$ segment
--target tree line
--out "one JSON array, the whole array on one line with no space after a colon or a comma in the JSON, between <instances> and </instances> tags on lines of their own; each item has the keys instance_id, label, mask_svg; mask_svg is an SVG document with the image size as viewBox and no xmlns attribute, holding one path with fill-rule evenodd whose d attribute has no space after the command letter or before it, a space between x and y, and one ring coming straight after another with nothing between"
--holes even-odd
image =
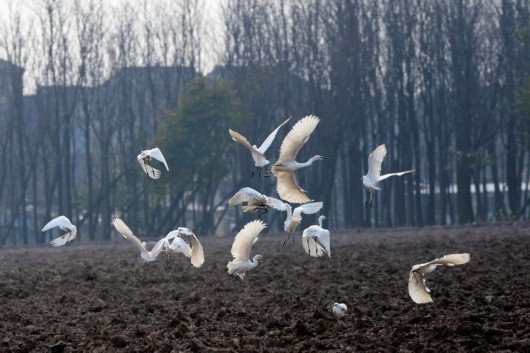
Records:
<instances>
[{"instance_id":1,"label":"tree line","mask_svg":"<svg viewBox=\"0 0 530 353\"><path fill-rule=\"evenodd\" d=\"M5 102L0 103L0 151L4 164L0 171L0 243L42 241L38 230L52 215L65 214L84 230L79 236L91 239L110 239L112 215L120 215L142 233L157 235L178 225L193 224L198 234L210 234L243 223L241 212L225 208L226 200L242 186L251 186L266 194L274 194L274 182L268 178L250 178L252 160L246 151L229 139L228 127L240 132L257 144L287 116L292 116L290 127L303 115L315 114L322 120L300 156L319 154L331 158L300 173L299 182L312 198L323 202L334 227L377 227L417 226L528 218L530 214L530 2L526 0L403 0L393 1L341 0L325 2L314 0L227 0L216 15L221 32L212 32L205 7L199 0L152 3L111 9L99 1L41 0L30 18L19 8L12 8L0 34L0 45L4 59L15 66L0 71ZM361 177L366 172L368 154L382 142L389 150L382 171L416 169L414 174L386 181L372 208L365 208ZM159 145L168 159L170 170L157 184L147 180L134 160L141 149ZM267 156L274 163L281 140L289 130L282 129ZM268 222L280 228L284 216L270 213ZM204 70L213 57L218 66L209 74ZM24 87L35 90L24 96Z\"/></svg>"}]
</instances>

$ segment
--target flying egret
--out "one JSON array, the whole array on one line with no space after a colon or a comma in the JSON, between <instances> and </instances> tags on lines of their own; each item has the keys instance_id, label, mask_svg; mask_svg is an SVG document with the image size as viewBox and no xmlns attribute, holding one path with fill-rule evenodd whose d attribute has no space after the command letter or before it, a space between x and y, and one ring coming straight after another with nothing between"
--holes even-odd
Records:
<instances>
[{"instance_id":1,"label":"flying egret","mask_svg":"<svg viewBox=\"0 0 530 353\"><path fill-rule=\"evenodd\" d=\"M467 253L461 253L459 254L450 254L426 263L413 265L409 275L408 288L409 294L413 301L418 304L428 303L433 301L430 294L430 290L426 285L425 275L434 271L438 266L443 265L451 266L464 264L470 261L470 255Z\"/></svg>"},{"instance_id":2,"label":"flying egret","mask_svg":"<svg viewBox=\"0 0 530 353\"><path fill-rule=\"evenodd\" d=\"M145 242L141 242L133 233L127 225L119 218L113 218L113 224L116 229L122 236L132 242L132 243L141 253L141 257L144 261L146 265L150 262L155 261L159 254L162 250L165 240L164 238L160 239L154 246L151 251L147 251Z\"/></svg>"},{"instance_id":3,"label":"flying egret","mask_svg":"<svg viewBox=\"0 0 530 353\"><path fill-rule=\"evenodd\" d=\"M272 171L277 178L277 183L276 187L278 193L283 200L293 203L304 203L312 201L306 196L305 191L299 186L294 172L299 169L310 166L313 162L327 158L319 155L316 155L304 163L300 163L295 160L301 148L307 141L319 122L319 118L315 116L306 116L296 123L283 141L280 150L280 155L278 161L272 166Z\"/></svg>"},{"instance_id":4,"label":"flying egret","mask_svg":"<svg viewBox=\"0 0 530 353\"><path fill-rule=\"evenodd\" d=\"M327 218L323 215L321 215L318 220L319 225L313 225L307 228L303 231L302 242L305 251L311 256L315 257L319 257L326 254L330 257L330 234L329 230L322 228L322 221Z\"/></svg>"},{"instance_id":5,"label":"flying egret","mask_svg":"<svg viewBox=\"0 0 530 353\"><path fill-rule=\"evenodd\" d=\"M154 149L146 150L142 151L137 157L137 159L145 173L152 179L159 179L161 174L160 170L153 168L151 164L152 159L156 159L164 164L167 171L169 170L167 163L162 153L159 148L152 148Z\"/></svg>"},{"instance_id":6,"label":"flying egret","mask_svg":"<svg viewBox=\"0 0 530 353\"><path fill-rule=\"evenodd\" d=\"M249 141L243 136L239 133L229 129L229 133L234 141L238 142L245 147L251 152L253 160L254 160L255 168L252 172L251 177L257 172L259 177L261 175L262 167L267 165L270 163L264 156L264 154L270 146L275 138L278 130L290 120L290 118L288 118L275 129L266 139L259 148L255 145L251 145Z\"/></svg>"},{"instance_id":7,"label":"flying egret","mask_svg":"<svg viewBox=\"0 0 530 353\"><path fill-rule=\"evenodd\" d=\"M319 211L323 206L323 202L312 202L314 203L309 203L296 207L293 212L290 205L286 203L285 205L287 213L286 219L284 223L284 229L288 234L288 238L284 241L283 246L292 235L294 240L293 233L302 220L301 213L309 214L313 214Z\"/></svg>"},{"instance_id":8,"label":"flying egret","mask_svg":"<svg viewBox=\"0 0 530 353\"><path fill-rule=\"evenodd\" d=\"M258 236L262 230L266 228L266 224L260 220L254 220L254 221L247 223L243 228L236 236L231 249L231 253L234 259L227 264L228 272L231 275L237 275L243 280L246 273L256 267L262 257L261 255L255 255L251 261L250 258L251 246L258 241Z\"/></svg>"},{"instance_id":9,"label":"flying egret","mask_svg":"<svg viewBox=\"0 0 530 353\"><path fill-rule=\"evenodd\" d=\"M258 218L263 214L268 212L268 208L274 208L281 211L286 211L285 203L280 200L273 197L269 197L260 193L254 189L249 187L245 187L240 190L228 200L228 206L233 206L247 201L247 205L242 206L243 212L252 212L260 210L262 212L258 214Z\"/></svg>"},{"instance_id":10,"label":"flying egret","mask_svg":"<svg viewBox=\"0 0 530 353\"><path fill-rule=\"evenodd\" d=\"M66 216L62 215L55 218L50 221L43 227L41 231L43 232L56 227L59 227L62 231L67 232L61 236L52 240L50 243L53 247L57 247L61 246L66 245L76 237L77 231L77 227L71 223L71 222Z\"/></svg>"},{"instance_id":11,"label":"flying egret","mask_svg":"<svg viewBox=\"0 0 530 353\"><path fill-rule=\"evenodd\" d=\"M338 319L339 319L346 315L347 307L347 305L343 303L334 303L331 309L332 312L334 316Z\"/></svg>"},{"instance_id":12,"label":"flying egret","mask_svg":"<svg viewBox=\"0 0 530 353\"><path fill-rule=\"evenodd\" d=\"M189 228L183 227L178 227L177 229L170 232L166 235L164 245L167 254L182 252L186 257L190 258L192 265L197 268L201 267L204 262L204 253L202 245L197 237ZM172 238L173 242L169 242Z\"/></svg>"},{"instance_id":13,"label":"flying egret","mask_svg":"<svg viewBox=\"0 0 530 353\"><path fill-rule=\"evenodd\" d=\"M396 173L392 173L381 175L381 165L385 156L386 156L387 152L386 146L382 144L375 149L368 157L368 166L369 166L367 174L362 177L362 181L364 186L368 192L368 198L365 203L365 207L372 206L373 200L375 194L375 190L381 190L377 184L381 181L389 177L394 176L401 176L407 173L413 172L415 170L410 170Z\"/></svg>"}]
</instances>

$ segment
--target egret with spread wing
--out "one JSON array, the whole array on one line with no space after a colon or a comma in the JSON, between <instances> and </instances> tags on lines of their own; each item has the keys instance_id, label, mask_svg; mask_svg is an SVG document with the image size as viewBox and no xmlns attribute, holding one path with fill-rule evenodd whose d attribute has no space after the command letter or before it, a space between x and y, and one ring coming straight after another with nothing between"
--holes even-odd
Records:
<instances>
[{"instance_id":1,"label":"egret with spread wing","mask_svg":"<svg viewBox=\"0 0 530 353\"><path fill-rule=\"evenodd\" d=\"M248 204L243 206L242 207L243 212L247 212L262 211L258 215L259 218L263 213L267 213L269 208L273 208L282 211L286 211L285 203L280 200L273 197L269 197L260 193L254 189L249 187L246 187L241 189L234 195L228 200L228 206L233 206L245 202Z\"/></svg>"},{"instance_id":2,"label":"egret with spread wing","mask_svg":"<svg viewBox=\"0 0 530 353\"><path fill-rule=\"evenodd\" d=\"M231 275L237 275L243 280L246 273L256 267L259 263L259 260L263 257L260 255L255 255L251 261L250 258L251 246L256 243L258 239L258 236L262 230L266 228L266 224L260 220L256 220L246 224L240 232L236 236L231 249L231 253L234 259L227 264L228 272Z\"/></svg>"},{"instance_id":3,"label":"egret with spread wing","mask_svg":"<svg viewBox=\"0 0 530 353\"><path fill-rule=\"evenodd\" d=\"M293 242L295 237L293 235L295 230L302 220L302 213L309 214L313 214L319 211L323 206L323 202L312 202L314 203L309 203L296 207L293 212L290 204L285 204L287 215L286 219L284 223L284 229L288 234L288 238L284 241L283 246L288 241L291 236L293 236Z\"/></svg>"},{"instance_id":4,"label":"egret with spread wing","mask_svg":"<svg viewBox=\"0 0 530 353\"><path fill-rule=\"evenodd\" d=\"M323 215L321 215L318 220L319 225L313 225L307 228L303 231L302 242L305 251L311 256L315 257L319 257L325 254L329 257L331 256L330 249L330 234L329 230L322 228L322 221L327 218Z\"/></svg>"},{"instance_id":5,"label":"egret with spread wing","mask_svg":"<svg viewBox=\"0 0 530 353\"><path fill-rule=\"evenodd\" d=\"M152 148L154 149L146 150L142 151L137 157L139 163L144 171L150 178L155 179L159 179L161 174L160 170L157 169L151 166L152 159L156 159L164 164L167 171L169 170L166 160L159 148Z\"/></svg>"},{"instance_id":6,"label":"egret with spread wing","mask_svg":"<svg viewBox=\"0 0 530 353\"><path fill-rule=\"evenodd\" d=\"M410 170L406 171L381 175L381 167L383 160L387 153L386 145L382 144L375 149L368 157L368 166L369 166L367 174L363 176L362 181L364 186L368 192L368 198L365 204L365 207L372 206L374 195L375 197L375 190L381 190L377 183L389 177L394 176L401 176L407 173L413 172L415 170Z\"/></svg>"},{"instance_id":7,"label":"egret with spread wing","mask_svg":"<svg viewBox=\"0 0 530 353\"><path fill-rule=\"evenodd\" d=\"M295 160L300 150L307 141L319 122L319 118L315 116L307 116L298 121L287 135L283 141L280 150L280 155L278 161L272 166L272 171L277 178L277 183L276 188L278 193L283 200L293 203L306 203L312 201L306 196L305 191L299 186L294 172L299 169L310 166L316 161L327 158L319 155L316 155L304 163L300 163Z\"/></svg>"},{"instance_id":8,"label":"egret with spread wing","mask_svg":"<svg viewBox=\"0 0 530 353\"><path fill-rule=\"evenodd\" d=\"M42 232L46 231L53 228L58 227L66 233L59 237L52 240L50 243L53 247L57 247L61 246L66 245L76 237L77 233L77 227L71 223L71 222L66 216L62 215L51 220L42 228Z\"/></svg>"},{"instance_id":9,"label":"egret with spread wing","mask_svg":"<svg viewBox=\"0 0 530 353\"><path fill-rule=\"evenodd\" d=\"M425 275L434 271L438 266L443 265L451 266L464 264L470 261L470 255L467 253L462 253L458 254L450 254L426 263L414 265L411 270L409 275L408 288L409 294L413 301L418 304L422 304L432 302L431 293L430 289L426 285Z\"/></svg>"},{"instance_id":10,"label":"egret with spread wing","mask_svg":"<svg viewBox=\"0 0 530 353\"><path fill-rule=\"evenodd\" d=\"M127 225L119 218L114 218L113 223L114 226L122 236L131 242L140 252L141 257L146 264L150 262L155 261L158 256L162 250L164 243L165 239L160 239L154 246L151 251L147 251L145 242L141 242L133 233Z\"/></svg>"},{"instance_id":11,"label":"egret with spread wing","mask_svg":"<svg viewBox=\"0 0 530 353\"><path fill-rule=\"evenodd\" d=\"M204 262L204 250L198 238L189 228L183 227L178 227L177 230L173 230L165 236L166 241L164 245L167 254L182 252L186 257L190 258L191 263L194 267L198 268L202 266ZM170 242L171 238L174 241Z\"/></svg>"},{"instance_id":12,"label":"egret with spread wing","mask_svg":"<svg viewBox=\"0 0 530 353\"><path fill-rule=\"evenodd\" d=\"M266 159L264 155L267 150L270 146L275 138L279 129L288 122L291 118L288 118L275 129L266 139L259 148L255 145L251 145L249 141L245 137L238 133L230 129L229 128L229 133L234 141L238 142L245 147L251 152L253 160L254 160L255 168L252 172L251 177L257 172L260 177L261 175L262 167L268 165L270 162Z\"/></svg>"}]
</instances>

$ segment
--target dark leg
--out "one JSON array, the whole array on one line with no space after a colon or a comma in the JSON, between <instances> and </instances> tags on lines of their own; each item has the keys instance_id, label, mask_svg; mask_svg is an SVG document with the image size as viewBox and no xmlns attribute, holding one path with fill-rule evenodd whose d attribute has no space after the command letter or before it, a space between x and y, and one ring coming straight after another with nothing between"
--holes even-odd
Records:
<instances>
[{"instance_id":1,"label":"dark leg","mask_svg":"<svg viewBox=\"0 0 530 353\"><path fill-rule=\"evenodd\" d=\"M257 174L258 168L259 167L255 167L252 172L251 175L252 178L256 172Z\"/></svg>"},{"instance_id":2,"label":"dark leg","mask_svg":"<svg viewBox=\"0 0 530 353\"><path fill-rule=\"evenodd\" d=\"M286 242L288 241L291 236L291 233L288 233L288 235L287 239L283 242L283 246L285 246ZM294 237L293 238L294 240Z\"/></svg>"},{"instance_id":3,"label":"dark leg","mask_svg":"<svg viewBox=\"0 0 530 353\"><path fill-rule=\"evenodd\" d=\"M307 238L308 253L310 256L311 254L309 241L309 238Z\"/></svg>"},{"instance_id":4,"label":"dark leg","mask_svg":"<svg viewBox=\"0 0 530 353\"><path fill-rule=\"evenodd\" d=\"M261 177L262 167L257 167L258 171L258 177Z\"/></svg>"},{"instance_id":5,"label":"dark leg","mask_svg":"<svg viewBox=\"0 0 530 353\"><path fill-rule=\"evenodd\" d=\"M270 177L272 173L272 168L269 169L269 170L265 172L264 177Z\"/></svg>"},{"instance_id":6,"label":"dark leg","mask_svg":"<svg viewBox=\"0 0 530 353\"><path fill-rule=\"evenodd\" d=\"M373 205L373 200L375 195L375 191L373 189L371 192L370 209Z\"/></svg>"},{"instance_id":7,"label":"dark leg","mask_svg":"<svg viewBox=\"0 0 530 353\"><path fill-rule=\"evenodd\" d=\"M365 208L367 208L369 204L370 200L370 196L371 194L369 189L367 189L367 198L365 204Z\"/></svg>"}]
</instances>

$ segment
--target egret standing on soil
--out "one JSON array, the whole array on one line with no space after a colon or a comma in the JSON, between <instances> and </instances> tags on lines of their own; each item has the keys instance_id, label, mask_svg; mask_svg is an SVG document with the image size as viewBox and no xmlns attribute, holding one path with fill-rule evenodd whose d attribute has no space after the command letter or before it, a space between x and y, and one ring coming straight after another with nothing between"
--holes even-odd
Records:
<instances>
[{"instance_id":1,"label":"egret standing on soil","mask_svg":"<svg viewBox=\"0 0 530 353\"><path fill-rule=\"evenodd\" d=\"M76 237L77 231L77 227L71 223L71 222L66 216L62 215L57 217L50 221L43 227L41 231L43 232L53 228L58 227L63 231L68 232L61 236L52 240L50 243L53 247L57 247L61 246L66 245Z\"/></svg>"},{"instance_id":2,"label":"egret standing on soil","mask_svg":"<svg viewBox=\"0 0 530 353\"><path fill-rule=\"evenodd\" d=\"M152 148L154 149L146 150L142 151L137 157L139 163L144 171L150 178L155 179L159 179L161 174L160 170L153 168L151 164L152 159L156 159L164 164L167 171L169 170L167 163L162 153L159 148Z\"/></svg>"},{"instance_id":3,"label":"egret standing on soil","mask_svg":"<svg viewBox=\"0 0 530 353\"><path fill-rule=\"evenodd\" d=\"M165 240L164 238L159 240L152 249L151 251L147 251L145 242L141 242L133 233L127 225L119 218L114 218L113 223L114 226L122 236L130 241L141 253L141 257L144 261L146 265L150 262L155 261L162 249Z\"/></svg>"},{"instance_id":4,"label":"egret standing on soil","mask_svg":"<svg viewBox=\"0 0 530 353\"><path fill-rule=\"evenodd\" d=\"M315 257L319 257L326 254L330 257L330 234L329 230L322 228L322 221L327 218L323 215L321 215L318 220L319 225L313 225L307 228L303 231L302 242L305 251L311 256Z\"/></svg>"},{"instance_id":5,"label":"egret standing on soil","mask_svg":"<svg viewBox=\"0 0 530 353\"><path fill-rule=\"evenodd\" d=\"M258 214L258 218L263 214L268 212L268 208L273 208L282 211L286 211L285 203L280 200L273 197L269 197L260 193L254 189L249 187L246 187L241 189L233 196L228 200L228 206L233 206L247 201L247 205L242 206L242 212L252 212L260 210L262 212Z\"/></svg>"},{"instance_id":6,"label":"egret standing on soil","mask_svg":"<svg viewBox=\"0 0 530 353\"><path fill-rule=\"evenodd\" d=\"M295 208L293 213L291 206L289 204L285 204L286 209L287 213L287 217L284 223L284 231L288 233L288 238L284 241L283 246L288 241L291 236L293 236L293 240L294 242L294 237L293 233L302 220L301 213L309 214L313 214L319 211L323 206L323 202L315 202L302 205Z\"/></svg>"},{"instance_id":7,"label":"egret standing on soil","mask_svg":"<svg viewBox=\"0 0 530 353\"><path fill-rule=\"evenodd\" d=\"M343 303L334 303L331 309L332 312L334 316L338 319L343 318L341 317L345 316L347 309L347 305Z\"/></svg>"},{"instance_id":8,"label":"egret standing on soil","mask_svg":"<svg viewBox=\"0 0 530 353\"><path fill-rule=\"evenodd\" d=\"M255 168L252 172L251 177L257 172L259 177L261 175L262 167L267 165L270 163L264 156L264 154L270 146L275 138L278 130L290 120L290 118L288 118L273 131L266 139L259 148L255 145L251 145L249 141L245 137L238 133L230 129L229 128L229 133L234 141L238 142L245 147L251 152L253 160L254 160Z\"/></svg>"},{"instance_id":9,"label":"egret standing on soil","mask_svg":"<svg viewBox=\"0 0 530 353\"><path fill-rule=\"evenodd\" d=\"M283 200L293 203L304 203L312 201L306 196L305 191L299 186L294 172L302 168L312 165L316 161L326 159L320 155L316 155L304 163L300 163L295 160L300 150L307 141L319 122L319 118L315 116L307 116L296 123L283 141L280 150L280 155L278 161L272 166L272 171L277 178L277 183L276 188L278 193Z\"/></svg>"},{"instance_id":10,"label":"egret standing on soil","mask_svg":"<svg viewBox=\"0 0 530 353\"><path fill-rule=\"evenodd\" d=\"M434 271L438 266L443 265L451 266L464 264L470 261L470 255L467 253L461 253L459 254L454 254L446 255L441 258L422 264L413 265L409 275L408 287L409 295L415 303L420 304L428 303L433 301L430 295L431 291L426 285L425 275Z\"/></svg>"},{"instance_id":11,"label":"egret standing on soil","mask_svg":"<svg viewBox=\"0 0 530 353\"><path fill-rule=\"evenodd\" d=\"M243 280L246 273L256 267L262 257L261 255L255 255L251 261L250 258L251 246L256 243L258 239L258 236L262 230L266 228L266 224L260 220L256 220L246 224L242 230L237 234L231 249L231 253L234 259L227 264L228 272L231 275L237 275Z\"/></svg>"},{"instance_id":12,"label":"egret standing on soil","mask_svg":"<svg viewBox=\"0 0 530 353\"><path fill-rule=\"evenodd\" d=\"M369 166L367 174L362 178L363 185L367 189L368 193L368 198L365 203L365 207L372 206L373 198L375 194L375 190L381 190L377 184L381 181L389 177L394 176L400 176L404 174L413 172L415 170L410 170L396 173L392 173L381 175L381 165L383 160L387 153L387 150L384 144L382 144L375 149L368 157L368 166Z\"/></svg>"}]
</instances>

